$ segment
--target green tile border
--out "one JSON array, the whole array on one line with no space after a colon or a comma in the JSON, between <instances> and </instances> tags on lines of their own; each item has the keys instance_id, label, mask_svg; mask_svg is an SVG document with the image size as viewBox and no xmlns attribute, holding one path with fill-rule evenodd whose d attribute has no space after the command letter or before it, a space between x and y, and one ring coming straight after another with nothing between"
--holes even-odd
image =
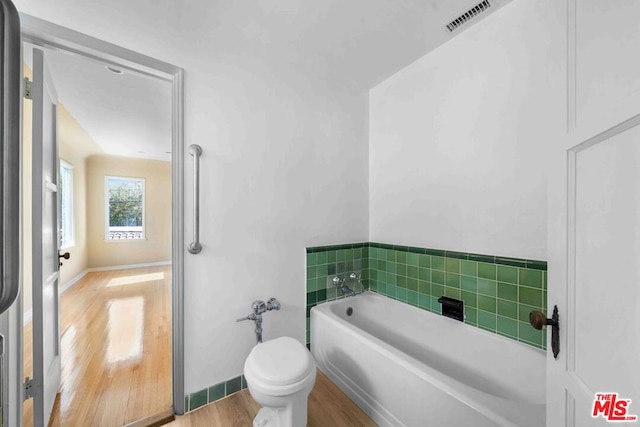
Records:
<instances>
[{"instance_id":1,"label":"green tile border","mask_svg":"<svg viewBox=\"0 0 640 427\"><path fill-rule=\"evenodd\" d=\"M344 297L329 281L334 275L346 275L353 270L362 274L362 285L377 293L432 312L440 313L441 308L437 300L439 296L445 295L465 300L466 319L465 323L542 349L546 349L546 337L543 332L534 331L528 323L528 311L535 309L546 312L547 265L545 261L398 245L370 242L314 247L307 248L306 327L306 344L310 344L310 311L315 305Z\"/></svg>"},{"instance_id":2,"label":"green tile border","mask_svg":"<svg viewBox=\"0 0 640 427\"><path fill-rule=\"evenodd\" d=\"M485 255L461 252L405 246L370 242L369 247L398 250L410 253L424 254L429 255L466 260L477 261L510 266L540 270L547 270L547 262L545 261L506 257L490 255Z\"/></svg>"},{"instance_id":3,"label":"green tile border","mask_svg":"<svg viewBox=\"0 0 640 427\"><path fill-rule=\"evenodd\" d=\"M185 398L185 409L187 413L203 406L221 399L247 388L247 384L244 375L238 376L203 389L186 395Z\"/></svg>"},{"instance_id":4,"label":"green tile border","mask_svg":"<svg viewBox=\"0 0 640 427\"><path fill-rule=\"evenodd\" d=\"M326 246L310 247L306 248L306 253L315 253L329 251L333 251L343 249L351 249L368 247L369 243L364 242L362 243L343 244Z\"/></svg>"}]
</instances>

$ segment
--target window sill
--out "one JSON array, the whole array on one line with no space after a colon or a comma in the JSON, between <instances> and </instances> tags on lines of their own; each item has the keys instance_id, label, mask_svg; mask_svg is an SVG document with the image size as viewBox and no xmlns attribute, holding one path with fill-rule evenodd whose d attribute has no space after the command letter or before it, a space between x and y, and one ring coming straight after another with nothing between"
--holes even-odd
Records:
<instances>
[{"instance_id":1,"label":"window sill","mask_svg":"<svg viewBox=\"0 0 640 427\"><path fill-rule=\"evenodd\" d=\"M142 237L144 238L128 239L103 239L104 242L109 243L127 243L144 242L148 240L146 237Z\"/></svg>"}]
</instances>

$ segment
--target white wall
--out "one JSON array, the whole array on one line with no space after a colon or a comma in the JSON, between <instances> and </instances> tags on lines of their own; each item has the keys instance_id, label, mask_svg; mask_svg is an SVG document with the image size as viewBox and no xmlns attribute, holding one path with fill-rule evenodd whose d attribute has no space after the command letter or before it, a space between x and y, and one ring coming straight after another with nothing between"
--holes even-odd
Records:
<instances>
[{"instance_id":1,"label":"white wall","mask_svg":"<svg viewBox=\"0 0 640 427\"><path fill-rule=\"evenodd\" d=\"M87 175L86 216L88 263L88 268L105 268L150 263L171 262L171 163L164 161L114 156L101 154L90 156L87 160ZM105 240L106 209L105 180L107 176L137 178L144 178L144 239L113 241Z\"/></svg>"},{"instance_id":2,"label":"white wall","mask_svg":"<svg viewBox=\"0 0 640 427\"><path fill-rule=\"evenodd\" d=\"M370 240L374 241L494 255L546 260L546 179L545 158L550 141L548 128L561 117L551 115L549 107L548 54L550 50L544 19L546 3L533 0L519 0L510 4L391 77L370 91Z\"/></svg>"},{"instance_id":3,"label":"white wall","mask_svg":"<svg viewBox=\"0 0 640 427\"><path fill-rule=\"evenodd\" d=\"M267 314L264 325L266 338L288 334L304 342L305 328L305 246L367 240L367 94L351 95L297 71L295 65L264 53L265 47L247 39L249 28L237 29L227 24L228 34L216 34L216 22L224 22L224 10L207 2L110 2L15 0L20 11L105 40L185 68L186 80L185 119L185 145L200 144L204 151L201 161L201 240L205 248L199 256L185 255L186 392L191 392L241 374L244 359L254 343L253 326L247 322L237 324L234 319L248 314L252 300L276 296L282 303L282 311ZM192 229L191 182L187 173L185 211L187 241ZM188 172L192 157L185 155Z\"/></svg>"},{"instance_id":4,"label":"white wall","mask_svg":"<svg viewBox=\"0 0 640 427\"><path fill-rule=\"evenodd\" d=\"M60 270L60 283L62 288L71 281L85 274L88 266L89 252L87 230L87 154L98 149L95 143L82 127L80 123L74 118L64 106L60 105L58 109L58 125L59 157L73 166L73 211L74 245L66 249L62 252L70 252L70 260L63 260L63 266Z\"/></svg>"}]
</instances>

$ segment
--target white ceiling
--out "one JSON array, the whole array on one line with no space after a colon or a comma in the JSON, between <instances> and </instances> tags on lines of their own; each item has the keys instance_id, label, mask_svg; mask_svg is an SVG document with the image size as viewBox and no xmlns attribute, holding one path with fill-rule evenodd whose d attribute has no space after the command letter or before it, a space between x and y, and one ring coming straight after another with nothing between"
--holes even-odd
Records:
<instances>
[{"instance_id":1,"label":"white ceiling","mask_svg":"<svg viewBox=\"0 0 640 427\"><path fill-rule=\"evenodd\" d=\"M180 4L181 12L176 16L193 18L189 35L210 45L212 51L229 51L229 44L239 54L250 54L286 64L307 75L315 76L334 83L338 87L358 91L367 90L491 14L512 0L490 0L491 6L487 12L473 19L452 34L445 28L447 24L482 0L324 0L316 1L294 0L256 0L248 1L208 1L206 7L199 1ZM185 22L177 22L173 31L179 31ZM197 7L199 13L196 20L192 14Z\"/></svg>"},{"instance_id":2,"label":"white ceiling","mask_svg":"<svg viewBox=\"0 0 640 427\"><path fill-rule=\"evenodd\" d=\"M219 55L226 52L249 57L264 58L272 63L285 66L349 91L365 91L447 41L458 33L485 18L512 0L491 0L492 6L487 13L475 18L452 35L445 27L447 23L476 4L479 0L329 0L316 1L296 0L252 0L216 1L205 0L161 2L161 7L156 7L156 0L93 2L90 8L75 8L77 16L88 13L87 20L78 19L73 22L76 30L92 34L92 28L83 28L83 22L91 22L91 15L98 15L122 28L137 28L138 43L149 46L164 45L185 53L184 66L199 59L188 56L193 42L206 46L210 55ZM110 72L103 65L81 57L57 52L48 52L50 67L56 83L60 100L94 140L108 154L170 160L171 125L170 116L171 87L167 82L130 74L117 75ZM58 6L45 2L37 6L41 9ZM107 40L125 45L124 40ZM71 4L75 0L60 0L65 4ZM23 7L29 13L28 1ZM131 11L122 15L122 9Z\"/></svg>"},{"instance_id":3,"label":"white ceiling","mask_svg":"<svg viewBox=\"0 0 640 427\"><path fill-rule=\"evenodd\" d=\"M130 73L116 74L108 70L105 65L75 54L50 50L45 50L46 63L54 81L59 100L105 153L119 156L143 158L167 161L171 161L171 83L154 78ZM25 60L29 63L28 54L25 48Z\"/></svg>"}]
</instances>

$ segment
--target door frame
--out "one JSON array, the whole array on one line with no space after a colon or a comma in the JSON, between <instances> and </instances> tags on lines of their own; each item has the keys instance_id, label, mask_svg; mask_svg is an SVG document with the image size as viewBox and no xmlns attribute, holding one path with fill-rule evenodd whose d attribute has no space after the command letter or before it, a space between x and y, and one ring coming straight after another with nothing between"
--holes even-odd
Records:
<instances>
[{"instance_id":1,"label":"door frame","mask_svg":"<svg viewBox=\"0 0 640 427\"><path fill-rule=\"evenodd\" d=\"M179 67L78 32L57 25L26 14L20 14L22 42L28 42L37 46L50 49L69 52L124 69L136 74L157 78L171 83L172 87L172 391L173 411L181 416L185 411L184 372L184 70ZM20 328L20 336L24 332Z\"/></svg>"}]
</instances>

